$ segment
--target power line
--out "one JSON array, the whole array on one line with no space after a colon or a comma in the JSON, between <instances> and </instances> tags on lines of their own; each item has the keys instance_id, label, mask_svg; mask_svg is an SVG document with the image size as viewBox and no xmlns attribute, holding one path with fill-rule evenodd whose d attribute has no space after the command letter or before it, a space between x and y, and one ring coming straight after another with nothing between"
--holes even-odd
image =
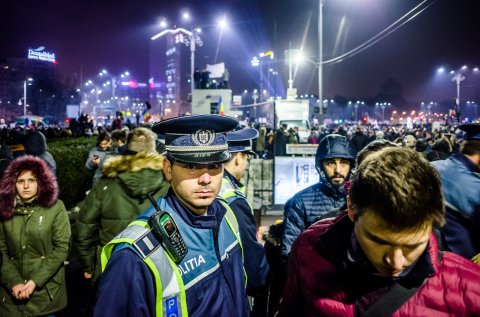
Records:
<instances>
[{"instance_id":1,"label":"power line","mask_svg":"<svg viewBox=\"0 0 480 317\"><path fill-rule=\"evenodd\" d=\"M350 58L362 52L385 38L412 20L436 2L438 0L434 0L429 3L426 3L430 0L425 0L423 1L382 31L368 40L349 51L341 55L328 60L323 61L322 65L338 63L343 61L348 58Z\"/></svg>"}]
</instances>

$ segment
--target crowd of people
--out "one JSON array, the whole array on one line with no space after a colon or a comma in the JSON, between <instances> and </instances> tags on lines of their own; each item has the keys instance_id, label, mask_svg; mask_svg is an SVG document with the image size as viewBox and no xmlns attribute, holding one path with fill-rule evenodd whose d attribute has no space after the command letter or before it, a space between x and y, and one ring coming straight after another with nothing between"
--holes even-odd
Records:
<instances>
[{"instance_id":1,"label":"crowd of people","mask_svg":"<svg viewBox=\"0 0 480 317\"><path fill-rule=\"evenodd\" d=\"M276 130L263 126L239 129L237 120L219 115L197 115L168 119L147 127L97 131L97 144L90 152L84 166L95 171L94 182L80 208L72 235L67 212L58 197L55 160L49 153L44 133L34 130L24 132L14 129L2 129L2 149L9 153L9 161L2 168L0 182L0 316L61 316L67 305L65 267L73 242L85 281L92 282L91 297L85 304L93 309L87 314L97 316L356 316L480 315L480 176L480 123L445 127L433 132L428 125L410 128L390 126L344 126L313 128L308 143L316 144L315 167L319 175L319 182L293 195L284 206L284 219L271 226L263 241L258 240L253 208L248 201L243 178L251 157L270 158L275 154L289 156L284 145L300 143L296 127L283 126ZM165 137L164 143L157 140L158 134Z\"/></svg>"},{"instance_id":2,"label":"crowd of people","mask_svg":"<svg viewBox=\"0 0 480 317\"><path fill-rule=\"evenodd\" d=\"M429 161L444 159L454 152L458 152L460 145L460 137L461 131L453 125L438 126L433 130L431 124L424 124L413 127L409 129L404 125L357 125L351 124L349 125L315 126L311 129L310 134L307 140L308 144L318 144L326 135L335 133L347 137L351 142L356 153L366 146L369 143L375 140L387 140L398 144L405 145L418 151L423 153ZM273 158L273 156L283 156L288 155L286 149L286 144L301 144L297 127L284 124L275 130L270 126L264 124L255 126L261 133L255 142L255 150L260 158Z\"/></svg>"}]
</instances>

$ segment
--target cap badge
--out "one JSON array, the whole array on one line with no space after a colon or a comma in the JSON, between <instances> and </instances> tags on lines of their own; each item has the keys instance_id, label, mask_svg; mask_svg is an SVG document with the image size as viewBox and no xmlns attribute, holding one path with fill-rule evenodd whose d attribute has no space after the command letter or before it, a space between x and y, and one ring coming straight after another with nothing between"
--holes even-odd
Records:
<instances>
[{"instance_id":1,"label":"cap badge","mask_svg":"<svg viewBox=\"0 0 480 317\"><path fill-rule=\"evenodd\" d=\"M191 135L192 139L192 142L198 146L208 146L214 142L215 138L215 132L214 132L210 130L198 130L193 134Z\"/></svg>"}]
</instances>

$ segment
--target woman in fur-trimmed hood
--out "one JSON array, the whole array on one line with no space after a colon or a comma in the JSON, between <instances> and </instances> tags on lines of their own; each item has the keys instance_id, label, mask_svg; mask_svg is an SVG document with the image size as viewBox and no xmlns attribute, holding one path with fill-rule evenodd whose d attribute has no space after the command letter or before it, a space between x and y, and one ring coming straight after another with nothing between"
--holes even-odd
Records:
<instances>
[{"instance_id":1,"label":"woman in fur-trimmed hood","mask_svg":"<svg viewBox=\"0 0 480 317\"><path fill-rule=\"evenodd\" d=\"M52 206L57 199L58 193L58 188L56 178L50 171L47 165L42 159L32 156L23 156L12 161L9 166L5 171L0 183L0 218L5 219L9 219L13 217L15 213L16 198L17 196L16 181L20 173L25 170L30 170L36 177L38 185L38 192L36 196L36 200L40 206L47 208Z\"/></svg>"},{"instance_id":2,"label":"woman in fur-trimmed hood","mask_svg":"<svg viewBox=\"0 0 480 317\"><path fill-rule=\"evenodd\" d=\"M62 202L57 199L58 189L56 178L42 159L30 155L26 155L13 160L6 170L0 181L0 250L3 260L0 277L0 302L0 316L50 315L63 309L67 303L67 296L65 279L64 262L68 258L71 232L67 213Z\"/></svg>"}]
</instances>

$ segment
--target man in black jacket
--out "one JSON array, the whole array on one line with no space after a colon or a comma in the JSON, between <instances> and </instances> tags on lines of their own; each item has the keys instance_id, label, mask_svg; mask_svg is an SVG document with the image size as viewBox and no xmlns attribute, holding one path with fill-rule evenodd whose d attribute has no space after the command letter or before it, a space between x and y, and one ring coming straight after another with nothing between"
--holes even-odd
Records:
<instances>
[{"instance_id":1,"label":"man in black jacket","mask_svg":"<svg viewBox=\"0 0 480 317\"><path fill-rule=\"evenodd\" d=\"M352 138L351 137L351 142L355 149L356 153L360 152L369 142L369 140L368 136L364 134L361 127L359 126L357 126L356 131Z\"/></svg>"}]
</instances>

